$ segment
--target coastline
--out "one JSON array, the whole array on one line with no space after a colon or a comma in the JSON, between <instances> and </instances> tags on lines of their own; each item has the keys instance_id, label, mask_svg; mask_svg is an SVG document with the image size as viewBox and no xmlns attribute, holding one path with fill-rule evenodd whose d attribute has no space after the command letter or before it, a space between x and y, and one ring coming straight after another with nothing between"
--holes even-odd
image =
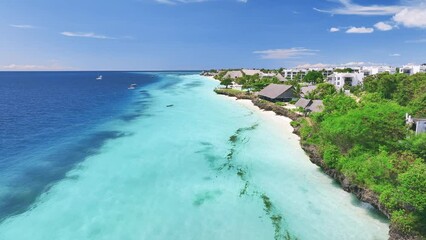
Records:
<instances>
[{"instance_id":1,"label":"coastline","mask_svg":"<svg viewBox=\"0 0 426 240\"><path fill-rule=\"evenodd\" d=\"M309 158L311 162L318 166L326 174L338 182L342 189L347 192L354 194L357 199L363 202L365 202L371 205L390 220L390 214L386 207L381 204L379 200L379 196L371 190L354 184L342 173L334 169L328 167L323 160L319 150L317 146L305 143L299 134L300 127L293 128L290 123L303 117L296 114L295 113L269 102L264 101L253 95L239 94L232 94L220 91L214 91L218 94L233 98L242 105L261 114L268 113L270 118L277 118L275 119L283 118L288 122L289 126L293 129L292 133L297 136L300 145ZM418 236L409 235L399 230L394 224L390 223L389 228L389 240L421 240L422 238ZM217 80L210 76L209 79L217 81ZM280 119L281 122L284 119Z\"/></svg>"},{"instance_id":2,"label":"coastline","mask_svg":"<svg viewBox=\"0 0 426 240\"><path fill-rule=\"evenodd\" d=\"M228 97L226 98L234 99L238 104L247 109L251 111L256 113L262 119L266 120L266 121L274 124L274 126L278 126L280 132L291 133L295 140L299 142L300 142L300 137L296 134L294 134L294 129L290 124L293 120L283 115L278 115L274 112L272 111L266 111L254 104L251 100L245 99L239 99L235 97Z\"/></svg>"}]
</instances>

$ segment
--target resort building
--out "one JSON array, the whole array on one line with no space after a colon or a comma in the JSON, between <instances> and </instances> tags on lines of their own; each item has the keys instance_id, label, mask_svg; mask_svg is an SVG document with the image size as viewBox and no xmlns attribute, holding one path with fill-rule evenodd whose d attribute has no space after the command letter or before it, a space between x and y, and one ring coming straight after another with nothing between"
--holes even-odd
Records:
<instances>
[{"instance_id":1,"label":"resort building","mask_svg":"<svg viewBox=\"0 0 426 240\"><path fill-rule=\"evenodd\" d=\"M406 74L409 75L413 75L419 73L426 73L426 64L421 64L423 65L404 65L404 66L400 68L400 73Z\"/></svg>"},{"instance_id":2,"label":"resort building","mask_svg":"<svg viewBox=\"0 0 426 240\"><path fill-rule=\"evenodd\" d=\"M395 74L397 69L395 68L397 67L385 66L371 66L369 67L362 67L361 72L365 74L363 75L366 76L374 75L387 72L387 73L391 74Z\"/></svg>"},{"instance_id":3,"label":"resort building","mask_svg":"<svg viewBox=\"0 0 426 240\"><path fill-rule=\"evenodd\" d=\"M259 97L266 100L276 102L285 102L290 101L294 98L296 98L295 94L294 93L294 87L290 85L276 84L269 84L268 86L261 90L258 94Z\"/></svg>"},{"instance_id":4,"label":"resort building","mask_svg":"<svg viewBox=\"0 0 426 240\"><path fill-rule=\"evenodd\" d=\"M242 71L238 71L240 70L236 71L228 71L224 76L224 78L229 78L234 79L243 77L243 75Z\"/></svg>"},{"instance_id":5,"label":"resort building","mask_svg":"<svg viewBox=\"0 0 426 240\"><path fill-rule=\"evenodd\" d=\"M328 68L324 69L318 70L321 71L324 77L325 78L326 78L334 73L334 69L332 68Z\"/></svg>"},{"instance_id":6,"label":"resort building","mask_svg":"<svg viewBox=\"0 0 426 240\"><path fill-rule=\"evenodd\" d=\"M323 109L323 104L322 100L314 100L302 98L300 98L295 104L296 108L297 107L303 108L306 112L321 112Z\"/></svg>"},{"instance_id":7,"label":"resort building","mask_svg":"<svg viewBox=\"0 0 426 240\"><path fill-rule=\"evenodd\" d=\"M346 85L347 86L356 86L362 84L364 77L364 73L335 73L326 78L329 83L334 85L337 89L341 89L342 88Z\"/></svg>"},{"instance_id":8,"label":"resort building","mask_svg":"<svg viewBox=\"0 0 426 240\"><path fill-rule=\"evenodd\" d=\"M303 79L306 75L308 71L307 69L285 69L284 71L283 69L283 74L286 79L291 80L295 79L297 77L295 76L300 76L301 79Z\"/></svg>"},{"instance_id":9,"label":"resort building","mask_svg":"<svg viewBox=\"0 0 426 240\"><path fill-rule=\"evenodd\" d=\"M303 79L309 71L317 71L322 73L325 79L326 78L334 73L332 72L334 72L333 68L307 68L305 69L301 68L298 68L294 69L284 69L282 73L285 79L293 80L299 73L300 78Z\"/></svg>"},{"instance_id":10,"label":"resort building","mask_svg":"<svg viewBox=\"0 0 426 240\"><path fill-rule=\"evenodd\" d=\"M407 113L406 116L406 121L407 125L411 126L411 128L416 134L425 133L426 133L426 118L412 118L412 116Z\"/></svg>"}]
</instances>

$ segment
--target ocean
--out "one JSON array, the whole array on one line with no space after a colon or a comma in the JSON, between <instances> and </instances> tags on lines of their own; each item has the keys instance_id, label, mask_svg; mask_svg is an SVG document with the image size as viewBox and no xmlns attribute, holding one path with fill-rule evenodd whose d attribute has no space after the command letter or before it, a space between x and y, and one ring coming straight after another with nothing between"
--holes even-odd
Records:
<instances>
[{"instance_id":1,"label":"ocean","mask_svg":"<svg viewBox=\"0 0 426 240\"><path fill-rule=\"evenodd\" d=\"M388 239L389 223L370 206L355 199L352 195L341 190L334 181L312 164L298 143L298 137L292 134L289 120L272 117L227 97L217 95L212 91L219 83L192 72L0 72L0 239L92 239L304 239ZM128 85L137 83L136 89L129 90ZM102 80L94 79L100 74L104 75Z\"/></svg>"}]
</instances>

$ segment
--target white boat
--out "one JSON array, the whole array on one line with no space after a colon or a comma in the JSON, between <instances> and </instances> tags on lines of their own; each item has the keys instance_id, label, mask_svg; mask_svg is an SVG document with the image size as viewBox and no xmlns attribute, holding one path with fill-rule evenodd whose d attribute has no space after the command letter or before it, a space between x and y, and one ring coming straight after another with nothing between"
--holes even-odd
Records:
<instances>
[{"instance_id":1,"label":"white boat","mask_svg":"<svg viewBox=\"0 0 426 240\"><path fill-rule=\"evenodd\" d=\"M98 80L102 80L102 75L100 75L95 79Z\"/></svg>"},{"instance_id":2,"label":"white boat","mask_svg":"<svg viewBox=\"0 0 426 240\"><path fill-rule=\"evenodd\" d=\"M133 83L134 84L130 84L128 88L130 90L132 90L136 88L137 84Z\"/></svg>"}]
</instances>

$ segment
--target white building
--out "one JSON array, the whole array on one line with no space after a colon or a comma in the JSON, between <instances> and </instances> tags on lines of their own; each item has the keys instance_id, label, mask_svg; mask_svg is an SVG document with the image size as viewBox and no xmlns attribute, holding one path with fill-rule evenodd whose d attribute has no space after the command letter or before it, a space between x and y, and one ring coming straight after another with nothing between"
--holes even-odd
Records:
<instances>
[{"instance_id":1,"label":"white building","mask_svg":"<svg viewBox=\"0 0 426 240\"><path fill-rule=\"evenodd\" d=\"M337 89L341 89L342 88L346 85L351 86L355 86L359 85L363 83L364 75L364 73L335 73L326 78L329 83L334 85Z\"/></svg>"},{"instance_id":2,"label":"white building","mask_svg":"<svg viewBox=\"0 0 426 240\"><path fill-rule=\"evenodd\" d=\"M334 71L333 68L297 68L293 69L284 69L282 73L282 74L284 77L284 78L292 80L299 74L302 80L306 75L307 73L311 71L315 71L322 72L322 73L325 79L326 78L331 75L332 75Z\"/></svg>"},{"instance_id":3,"label":"white building","mask_svg":"<svg viewBox=\"0 0 426 240\"><path fill-rule=\"evenodd\" d=\"M287 79L292 80L299 74L302 80L304 78L308 71L307 69L284 69L282 73L283 77Z\"/></svg>"},{"instance_id":4,"label":"white building","mask_svg":"<svg viewBox=\"0 0 426 240\"><path fill-rule=\"evenodd\" d=\"M374 75L387 72L387 73L391 74L395 74L396 72L396 67L386 66L371 66L367 67L362 67L360 71L364 73L364 76L367 76Z\"/></svg>"},{"instance_id":5,"label":"white building","mask_svg":"<svg viewBox=\"0 0 426 240\"><path fill-rule=\"evenodd\" d=\"M406 74L409 75L413 75L419 73L426 73L426 64L421 64L423 65L405 65L401 68L400 69L400 73Z\"/></svg>"},{"instance_id":6,"label":"white building","mask_svg":"<svg viewBox=\"0 0 426 240\"><path fill-rule=\"evenodd\" d=\"M412 116L407 113L406 114L406 122L416 134L425 133L426 133L426 118L412 118Z\"/></svg>"}]
</instances>

